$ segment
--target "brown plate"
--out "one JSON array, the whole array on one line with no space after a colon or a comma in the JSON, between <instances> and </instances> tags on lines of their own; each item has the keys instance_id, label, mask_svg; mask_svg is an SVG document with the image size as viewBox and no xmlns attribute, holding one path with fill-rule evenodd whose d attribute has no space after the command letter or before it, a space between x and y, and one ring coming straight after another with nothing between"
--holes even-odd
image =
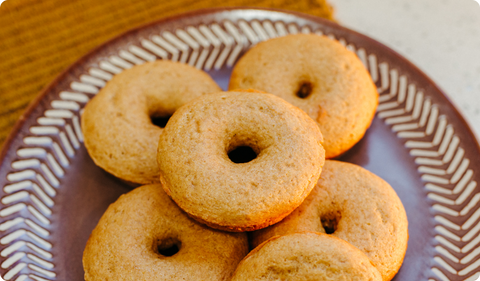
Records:
<instances>
[{"instance_id":1,"label":"brown plate","mask_svg":"<svg viewBox=\"0 0 480 281\"><path fill-rule=\"evenodd\" d=\"M133 65L156 59L169 59L182 61L206 70L225 90L233 63L251 46L271 37L300 32L324 34L339 41L359 56L372 75L380 93L380 105L372 125L363 139L339 160L356 163L379 175L392 185L403 202L408 215L410 239L404 263L394 280L475 280L480 274L480 189L476 184L479 179L480 153L478 144L468 125L438 87L416 67L393 51L372 39L320 18L284 11L242 8L199 11L163 20L131 31L101 46L74 64L45 89L17 124L0 155L0 198L0 275L7 280L83 280L82 253L90 233L109 204L129 188L93 164L84 147L79 117L86 102L115 74Z\"/></svg>"}]
</instances>

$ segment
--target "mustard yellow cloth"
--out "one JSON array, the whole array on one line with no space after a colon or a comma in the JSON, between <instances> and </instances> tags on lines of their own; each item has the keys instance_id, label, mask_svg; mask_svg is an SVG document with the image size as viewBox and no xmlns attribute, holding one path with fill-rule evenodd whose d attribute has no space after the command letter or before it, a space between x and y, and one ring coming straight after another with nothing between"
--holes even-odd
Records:
<instances>
[{"instance_id":1,"label":"mustard yellow cloth","mask_svg":"<svg viewBox=\"0 0 480 281\"><path fill-rule=\"evenodd\" d=\"M6 0L0 7L0 147L2 146L11 129L26 107L45 86L49 83L63 70L94 47L134 27L169 16L203 8L233 6L272 7L302 12L332 20L332 8L323 0L197 0L157 1L151 0Z\"/></svg>"}]
</instances>

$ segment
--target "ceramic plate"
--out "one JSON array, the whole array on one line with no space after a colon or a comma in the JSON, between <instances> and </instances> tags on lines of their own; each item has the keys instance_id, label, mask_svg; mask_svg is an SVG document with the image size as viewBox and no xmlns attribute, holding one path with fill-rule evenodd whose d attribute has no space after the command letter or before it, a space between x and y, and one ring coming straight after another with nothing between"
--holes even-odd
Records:
<instances>
[{"instance_id":1,"label":"ceramic plate","mask_svg":"<svg viewBox=\"0 0 480 281\"><path fill-rule=\"evenodd\" d=\"M0 275L6 280L83 280L82 253L90 233L107 207L130 188L94 165L85 149L79 119L85 105L113 75L134 65L158 59L168 59L184 62L206 71L226 90L233 63L251 46L269 38L295 33L311 33L322 34L339 41L360 58L370 73L380 93L380 102L375 120L363 139L340 159L360 165L380 176L392 185L404 204L409 221L409 244L404 263L394 280L475 280L480 274L480 187L476 186L479 180L480 154L478 143L465 121L437 86L415 66L385 46L367 37L320 18L285 11L238 8L200 11L163 20L131 31L101 46L74 64L45 89L17 124L0 155L0 254Z\"/></svg>"}]
</instances>

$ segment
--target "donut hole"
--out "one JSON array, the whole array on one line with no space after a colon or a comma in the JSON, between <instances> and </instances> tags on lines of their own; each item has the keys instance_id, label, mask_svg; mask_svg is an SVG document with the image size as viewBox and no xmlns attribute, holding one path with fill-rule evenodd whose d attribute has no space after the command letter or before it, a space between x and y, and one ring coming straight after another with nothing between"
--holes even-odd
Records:
<instances>
[{"instance_id":1,"label":"donut hole","mask_svg":"<svg viewBox=\"0 0 480 281\"><path fill-rule=\"evenodd\" d=\"M241 163L247 163L253 160L257 157L257 153L254 150L254 149L249 146L241 145L243 146L238 146L233 149L229 152L228 151L228 156L231 161L238 164Z\"/></svg>"},{"instance_id":2,"label":"donut hole","mask_svg":"<svg viewBox=\"0 0 480 281\"><path fill-rule=\"evenodd\" d=\"M165 128L165 127L169 120L172 115L167 115L169 116L154 116L150 117L151 119L152 124L161 128Z\"/></svg>"},{"instance_id":3,"label":"donut hole","mask_svg":"<svg viewBox=\"0 0 480 281\"><path fill-rule=\"evenodd\" d=\"M341 213L339 212L332 212L325 215L321 218L321 222L326 234L332 234L337 230L338 224L341 218Z\"/></svg>"},{"instance_id":4,"label":"donut hole","mask_svg":"<svg viewBox=\"0 0 480 281\"><path fill-rule=\"evenodd\" d=\"M178 239L170 238L168 239L164 239L157 242L156 251L159 254L166 257L170 257L178 253L181 247L181 243Z\"/></svg>"},{"instance_id":5,"label":"donut hole","mask_svg":"<svg viewBox=\"0 0 480 281\"><path fill-rule=\"evenodd\" d=\"M312 83L311 83L307 81L303 81L305 82L300 83L299 87L296 93L296 96L300 98L304 99L311 95L313 87Z\"/></svg>"}]
</instances>

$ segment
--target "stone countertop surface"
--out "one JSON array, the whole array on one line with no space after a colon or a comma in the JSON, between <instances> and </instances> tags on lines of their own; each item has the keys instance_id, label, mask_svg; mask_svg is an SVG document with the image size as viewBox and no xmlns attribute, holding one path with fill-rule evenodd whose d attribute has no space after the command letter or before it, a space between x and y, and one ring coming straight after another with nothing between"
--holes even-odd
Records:
<instances>
[{"instance_id":1,"label":"stone countertop surface","mask_svg":"<svg viewBox=\"0 0 480 281\"><path fill-rule=\"evenodd\" d=\"M424 72L444 91L451 101L462 114L480 141L480 4L473 0L365 0L361 1L351 0L329 0L334 9L336 18L340 24L366 35L388 46L412 62Z\"/></svg>"}]
</instances>

